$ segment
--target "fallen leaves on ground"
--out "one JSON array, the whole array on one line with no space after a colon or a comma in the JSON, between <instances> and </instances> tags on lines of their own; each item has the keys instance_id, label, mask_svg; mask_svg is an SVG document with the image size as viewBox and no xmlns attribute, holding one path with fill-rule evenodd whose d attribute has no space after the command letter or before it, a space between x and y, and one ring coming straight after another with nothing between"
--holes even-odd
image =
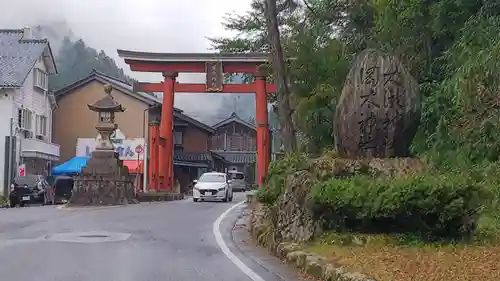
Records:
<instances>
[{"instance_id":1,"label":"fallen leaves on ground","mask_svg":"<svg viewBox=\"0 0 500 281\"><path fill-rule=\"evenodd\" d=\"M356 246L323 245L317 244L308 249L325 257L334 264L345 266L349 269L372 276L381 281L471 281L500 281L500 246L432 246L410 247L391 245L378 246L374 245Z\"/></svg>"},{"instance_id":2,"label":"fallen leaves on ground","mask_svg":"<svg viewBox=\"0 0 500 281\"><path fill-rule=\"evenodd\" d=\"M313 276L309 274L305 273L301 273L300 276L303 279L317 281L321 281L320 279L316 278Z\"/></svg>"}]
</instances>

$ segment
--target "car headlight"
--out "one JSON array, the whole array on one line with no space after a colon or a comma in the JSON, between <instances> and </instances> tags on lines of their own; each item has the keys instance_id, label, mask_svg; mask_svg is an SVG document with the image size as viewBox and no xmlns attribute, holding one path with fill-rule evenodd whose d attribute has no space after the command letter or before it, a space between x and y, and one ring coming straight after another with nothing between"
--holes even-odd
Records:
<instances>
[{"instance_id":1,"label":"car headlight","mask_svg":"<svg viewBox=\"0 0 500 281\"><path fill-rule=\"evenodd\" d=\"M222 187L217 190L220 191L221 191L225 189L225 187Z\"/></svg>"}]
</instances>

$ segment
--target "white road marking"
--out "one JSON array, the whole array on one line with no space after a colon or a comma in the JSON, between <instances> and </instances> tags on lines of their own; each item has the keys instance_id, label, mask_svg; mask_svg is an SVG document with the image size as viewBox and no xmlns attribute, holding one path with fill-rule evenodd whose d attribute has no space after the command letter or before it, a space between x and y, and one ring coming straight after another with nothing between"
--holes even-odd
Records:
<instances>
[{"instance_id":1,"label":"white road marking","mask_svg":"<svg viewBox=\"0 0 500 281\"><path fill-rule=\"evenodd\" d=\"M229 213L236 208L241 205L245 203L245 201L242 201L232 206L222 213L213 224L213 233L215 237L216 242L224 254L244 273L253 281L266 281L246 265L237 257L232 253L227 245L224 241L222 235L220 231L220 226L223 220L227 215Z\"/></svg>"}]
</instances>

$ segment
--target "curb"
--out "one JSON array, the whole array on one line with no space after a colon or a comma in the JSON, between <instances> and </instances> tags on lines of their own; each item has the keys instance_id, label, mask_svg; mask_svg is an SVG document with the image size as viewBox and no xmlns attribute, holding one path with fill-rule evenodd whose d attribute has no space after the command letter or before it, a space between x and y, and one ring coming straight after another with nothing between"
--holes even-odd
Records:
<instances>
[{"instance_id":1,"label":"curb","mask_svg":"<svg viewBox=\"0 0 500 281\"><path fill-rule=\"evenodd\" d=\"M357 272L349 272L342 268L329 264L325 258L317 254L304 251L302 247L299 244L291 242L282 242L272 249L271 249L274 255L288 264L294 266L316 278L318 278L324 281L377 281L376 279Z\"/></svg>"},{"instance_id":2,"label":"curb","mask_svg":"<svg viewBox=\"0 0 500 281\"><path fill-rule=\"evenodd\" d=\"M159 192L149 192L147 193L143 193L139 194L138 198L140 202L159 202L183 200L185 198L184 194L179 193Z\"/></svg>"},{"instance_id":3,"label":"curb","mask_svg":"<svg viewBox=\"0 0 500 281\"><path fill-rule=\"evenodd\" d=\"M263 235L270 235L269 226L269 216L265 211L255 212L255 208L261 204L255 202L254 198L248 198L252 204L249 204L250 208L250 212L247 218L247 225L250 232L250 236L259 244L267 248L275 256L285 263L294 266L303 272L308 274L323 281L378 281L374 278L358 272L350 272L343 268L335 266L327 261L327 259L315 253L305 251L303 246L297 243L289 242L277 242L259 239ZM260 217L260 221L266 220L266 225L251 225L255 221L255 217Z\"/></svg>"}]
</instances>

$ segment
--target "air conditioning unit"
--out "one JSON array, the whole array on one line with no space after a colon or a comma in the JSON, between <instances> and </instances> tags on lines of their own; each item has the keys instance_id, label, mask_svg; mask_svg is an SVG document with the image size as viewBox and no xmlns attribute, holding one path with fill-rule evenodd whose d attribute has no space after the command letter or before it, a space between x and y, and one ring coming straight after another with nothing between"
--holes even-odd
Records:
<instances>
[{"instance_id":1,"label":"air conditioning unit","mask_svg":"<svg viewBox=\"0 0 500 281\"><path fill-rule=\"evenodd\" d=\"M24 129L22 133L24 138L29 139L33 138L33 134L34 135L32 131L25 130Z\"/></svg>"}]
</instances>

